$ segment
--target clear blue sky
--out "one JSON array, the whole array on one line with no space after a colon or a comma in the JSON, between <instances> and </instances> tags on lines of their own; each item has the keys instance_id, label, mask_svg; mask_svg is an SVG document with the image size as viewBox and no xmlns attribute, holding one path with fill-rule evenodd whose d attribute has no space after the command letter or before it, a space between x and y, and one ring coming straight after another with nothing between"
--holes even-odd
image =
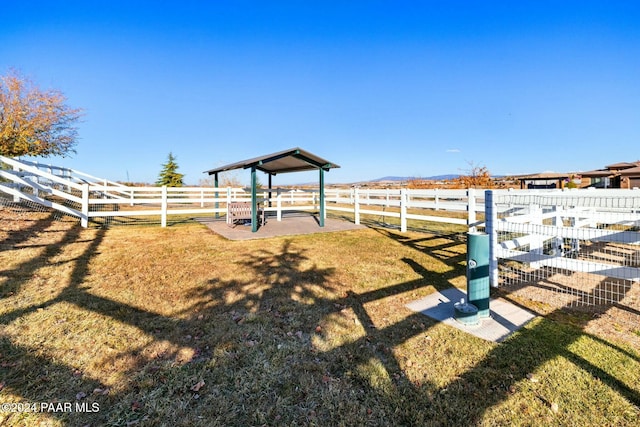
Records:
<instances>
[{"instance_id":1,"label":"clear blue sky","mask_svg":"<svg viewBox=\"0 0 640 427\"><path fill-rule=\"evenodd\" d=\"M390 175L423 176L465 172L471 163L486 167L495 175L549 171L563 172L596 169L615 162L640 160L640 1L631 1L341 1L116 1L2 1L0 12L0 74L14 67L43 87L64 91L71 106L86 109L76 153L72 158L47 160L108 179L154 182L169 152L173 152L188 184L197 184L205 169L297 146L343 166L326 175L327 182L352 182ZM275 178L274 184L314 181L317 174L285 174ZM248 183L248 171L239 176Z\"/></svg>"}]
</instances>

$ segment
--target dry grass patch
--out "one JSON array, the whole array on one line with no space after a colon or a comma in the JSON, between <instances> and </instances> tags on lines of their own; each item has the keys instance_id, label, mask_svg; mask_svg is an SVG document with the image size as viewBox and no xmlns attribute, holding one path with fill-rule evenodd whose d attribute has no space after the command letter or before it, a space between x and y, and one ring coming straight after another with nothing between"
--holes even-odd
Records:
<instances>
[{"instance_id":1,"label":"dry grass patch","mask_svg":"<svg viewBox=\"0 0 640 427\"><path fill-rule=\"evenodd\" d=\"M78 402L99 405L99 412L0 413L0 421L10 425L164 425L168 426L263 425L634 425L639 421L640 361L637 348L591 335L562 318L539 318L501 345L486 342L407 310L404 304L451 285L464 286L465 242L458 234L396 233L385 228L240 242L225 241L197 223L166 228L122 227L83 230L72 222L52 221L45 215L33 218L5 208L0 209L0 289L3 304L0 308L0 394L3 402Z\"/></svg>"}]
</instances>

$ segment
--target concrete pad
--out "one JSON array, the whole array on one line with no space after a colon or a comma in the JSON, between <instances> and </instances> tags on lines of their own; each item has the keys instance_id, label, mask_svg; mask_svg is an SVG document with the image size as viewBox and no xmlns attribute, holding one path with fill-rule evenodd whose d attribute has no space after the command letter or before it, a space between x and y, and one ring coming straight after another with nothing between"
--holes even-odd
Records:
<instances>
[{"instance_id":1,"label":"concrete pad","mask_svg":"<svg viewBox=\"0 0 640 427\"><path fill-rule=\"evenodd\" d=\"M508 338L511 334L535 318L534 314L515 305L503 299L490 299L490 318L481 318L479 324L471 326L460 323L454 317L454 304L458 302L463 298L467 301L466 293L457 288L450 288L430 295L420 300L412 302L406 305L411 311L421 312L429 317L488 341L501 342Z\"/></svg>"},{"instance_id":2,"label":"concrete pad","mask_svg":"<svg viewBox=\"0 0 640 427\"><path fill-rule=\"evenodd\" d=\"M364 229L367 227L343 220L327 218L325 218L324 227L320 227L317 217L309 214L290 214L282 217L282 221L277 221L276 217L268 216L265 226L260 226L256 232L252 232L251 225L245 225L239 224L234 227L227 226L225 219L203 218L194 218L216 233L230 240L248 240L269 238L273 237L342 231Z\"/></svg>"}]
</instances>

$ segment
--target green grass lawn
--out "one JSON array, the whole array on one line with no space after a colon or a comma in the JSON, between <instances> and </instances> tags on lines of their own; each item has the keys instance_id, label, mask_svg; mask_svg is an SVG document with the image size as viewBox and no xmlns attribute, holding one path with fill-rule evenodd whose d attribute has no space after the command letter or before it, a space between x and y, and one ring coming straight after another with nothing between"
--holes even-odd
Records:
<instances>
[{"instance_id":1,"label":"green grass lawn","mask_svg":"<svg viewBox=\"0 0 640 427\"><path fill-rule=\"evenodd\" d=\"M640 421L640 354L632 344L585 332L582 319L555 312L541 316L501 344L487 342L408 310L404 304L450 286L465 287L465 236L440 228L434 233L403 232L384 228L240 242L226 241L199 224L185 223L166 228L139 226L83 229L73 220L60 221L45 213L31 214L0 207L0 394L2 403L48 403L72 404L73 411L12 413L10 404L0 415L0 425L141 426L388 425L638 425ZM86 411L75 411L78 402Z\"/></svg>"}]
</instances>

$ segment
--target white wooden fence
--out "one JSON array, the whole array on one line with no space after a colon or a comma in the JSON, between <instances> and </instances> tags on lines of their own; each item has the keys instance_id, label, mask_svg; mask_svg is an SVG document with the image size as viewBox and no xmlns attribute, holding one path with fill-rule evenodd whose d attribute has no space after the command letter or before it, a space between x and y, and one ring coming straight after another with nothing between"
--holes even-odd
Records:
<instances>
[{"instance_id":1,"label":"white wooden fence","mask_svg":"<svg viewBox=\"0 0 640 427\"><path fill-rule=\"evenodd\" d=\"M0 182L0 192L12 195L15 201L28 200L79 217L84 228L92 218L113 217L159 216L161 225L166 227L168 215L222 215L226 213L226 205L233 201L250 201L250 193L243 188L165 187L131 187L92 176L75 170L21 160L12 159L0 156L0 162L9 167L0 170L0 176L7 182ZM406 231L408 220L442 222L474 227L480 224L476 219L476 213L484 210L482 190L418 190L364 189L352 188L348 189L326 189L325 194L325 211L347 212L352 213L356 223L360 223L364 215L398 219L401 231ZM259 199L266 211L274 213L279 222L286 211L319 211L319 197L318 190L296 190L274 188L259 190ZM433 211L445 211L462 212L464 217L433 215Z\"/></svg>"},{"instance_id":2,"label":"white wooden fence","mask_svg":"<svg viewBox=\"0 0 640 427\"><path fill-rule=\"evenodd\" d=\"M337 189L327 190L326 199L328 203L326 209L332 211L352 212L356 224L360 223L362 215L372 215L382 217L399 218L401 232L407 231L407 220L438 222L465 225L471 228L479 226L482 222L476 220L478 212L484 212L484 192L479 190L399 189L356 189L341 190ZM444 215L433 215L433 211L465 212L464 218Z\"/></svg>"}]
</instances>

